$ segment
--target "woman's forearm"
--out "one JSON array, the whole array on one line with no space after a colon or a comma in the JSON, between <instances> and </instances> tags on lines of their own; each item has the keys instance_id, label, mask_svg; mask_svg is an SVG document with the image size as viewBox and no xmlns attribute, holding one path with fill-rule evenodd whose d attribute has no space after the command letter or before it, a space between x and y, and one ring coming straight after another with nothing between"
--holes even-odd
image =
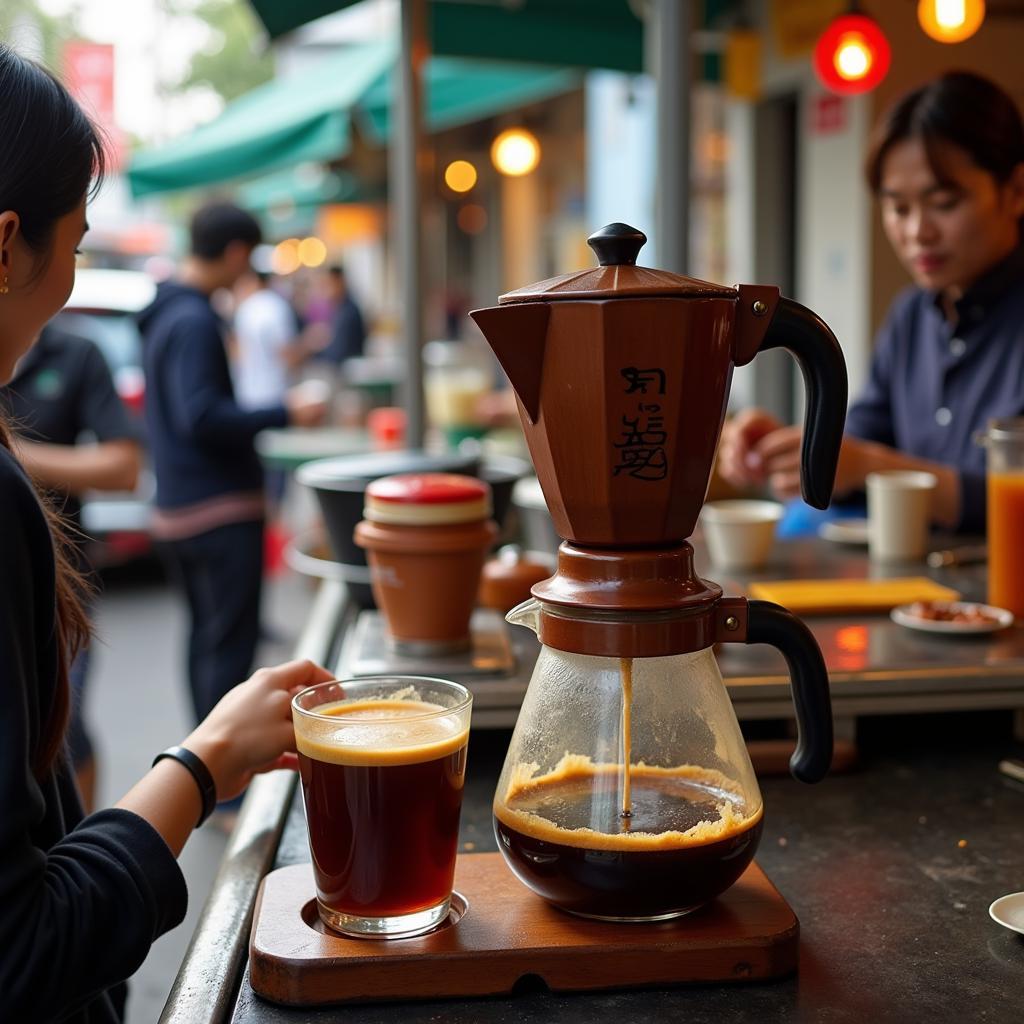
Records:
<instances>
[{"instance_id":1,"label":"woman's forearm","mask_svg":"<svg viewBox=\"0 0 1024 1024\"><path fill-rule=\"evenodd\" d=\"M195 780L186 767L171 759L165 759L158 763L117 803L117 807L131 811L143 818L161 835L174 856L178 856L195 827L202 809L202 799Z\"/></svg>"}]
</instances>

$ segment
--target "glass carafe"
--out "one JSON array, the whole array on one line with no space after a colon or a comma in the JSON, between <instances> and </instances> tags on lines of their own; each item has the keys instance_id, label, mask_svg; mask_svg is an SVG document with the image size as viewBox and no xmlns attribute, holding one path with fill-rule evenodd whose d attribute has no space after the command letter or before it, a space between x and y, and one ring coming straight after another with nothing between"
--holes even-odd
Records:
<instances>
[{"instance_id":1,"label":"glass carafe","mask_svg":"<svg viewBox=\"0 0 1024 1024\"><path fill-rule=\"evenodd\" d=\"M576 914L610 920L661 920L681 915L711 900L735 882L753 859L761 831L762 799L737 720L711 648L671 656L623 658L578 654L542 646L510 745L494 800L494 824L499 847L511 869L523 883L554 905ZM511 612L508 621L536 628L538 602L531 600Z\"/></svg>"}]
</instances>

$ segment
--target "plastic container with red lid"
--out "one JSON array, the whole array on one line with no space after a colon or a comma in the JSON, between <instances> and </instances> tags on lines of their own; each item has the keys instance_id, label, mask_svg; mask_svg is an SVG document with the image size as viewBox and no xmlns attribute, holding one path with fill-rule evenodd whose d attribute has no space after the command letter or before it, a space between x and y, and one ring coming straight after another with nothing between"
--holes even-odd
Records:
<instances>
[{"instance_id":1,"label":"plastic container with red lid","mask_svg":"<svg viewBox=\"0 0 1024 1024\"><path fill-rule=\"evenodd\" d=\"M434 525L469 522L488 518L491 513L491 488L479 479L455 474L425 473L396 475L378 480L367 486L364 509L365 519L375 522L415 525Z\"/></svg>"},{"instance_id":2,"label":"plastic container with red lid","mask_svg":"<svg viewBox=\"0 0 1024 1024\"><path fill-rule=\"evenodd\" d=\"M470 647L470 623L484 560L497 537L497 527L491 520L491 494L489 484L471 477L440 473L393 475L372 482L365 491L364 519L355 527L354 542L366 550L375 600L384 615L392 642L403 654L438 654Z\"/></svg>"}]
</instances>

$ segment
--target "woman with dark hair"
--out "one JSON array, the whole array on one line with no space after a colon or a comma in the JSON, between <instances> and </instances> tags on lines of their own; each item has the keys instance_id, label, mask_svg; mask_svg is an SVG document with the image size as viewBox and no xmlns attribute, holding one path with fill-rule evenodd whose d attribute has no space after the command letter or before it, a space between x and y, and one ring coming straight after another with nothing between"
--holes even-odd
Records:
<instances>
[{"instance_id":1,"label":"woman with dark hair","mask_svg":"<svg viewBox=\"0 0 1024 1024\"><path fill-rule=\"evenodd\" d=\"M153 940L182 920L186 903L185 883L175 860L190 833L219 800L238 795L255 773L293 764L294 736L290 719L290 696L305 685L329 678L329 673L307 661L262 670L230 692L182 744L158 755L153 767L115 806L84 818L66 756L64 736L68 715L68 666L89 632L79 599L79 582L64 551L58 522L43 506L10 449L10 429L0 423L0 1017L14 1021L116 1022L123 1018L125 980L143 961ZM16 364L72 291L76 249L86 229L85 206L90 183L102 176L103 150L95 129L59 83L37 65L0 46L0 383L9 380Z\"/></svg>"},{"instance_id":2,"label":"woman with dark hair","mask_svg":"<svg viewBox=\"0 0 1024 1024\"><path fill-rule=\"evenodd\" d=\"M868 472L889 469L926 469L938 478L932 518L944 527L979 533L985 529L984 451L973 439L990 418L1024 415L1024 123L1014 101L991 81L969 72L950 72L905 96L893 106L875 130L866 166L867 180L880 203L885 234L916 285L897 296L878 334L867 388L849 410L836 483L837 497L861 490ZM719 466L726 479L739 486L767 483L783 499L798 495L800 427L785 427L764 411L754 409L739 414L723 430Z\"/></svg>"}]
</instances>

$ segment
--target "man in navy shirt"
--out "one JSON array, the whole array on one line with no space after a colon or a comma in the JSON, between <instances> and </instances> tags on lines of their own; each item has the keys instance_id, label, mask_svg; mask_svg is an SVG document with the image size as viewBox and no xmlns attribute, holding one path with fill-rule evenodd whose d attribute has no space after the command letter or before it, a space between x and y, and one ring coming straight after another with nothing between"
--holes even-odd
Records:
<instances>
[{"instance_id":1,"label":"man in navy shirt","mask_svg":"<svg viewBox=\"0 0 1024 1024\"><path fill-rule=\"evenodd\" d=\"M950 72L901 99L888 113L876 131L868 161L868 181L881 202L883 226L890 243L917 286L897 297L879 334L866 390L850 410L835 485L837 497L862 489L868 472L891 469L927 470L938 478L931 512L936 523L970 533L985 530L984 450L973 439L991 419L1024 415L1024 124L1013 100L990 81L968 72ZM736 485L767 483L780 498L799 494L800 427L785 427L761 410L748 410L731 421L723 431L718 465L724 477Z\"/></svg>"},{"instance_id":2,"label":"man in navy shirt","mask_svg":"<svg viewBox=\"0 0 1024 1024\"><path fill-rule=\"evenodd\" d=\"M333 264L326 272L326 290L332 305L330 333L326 346L313 356L316 360L327 362L340 369L348 359L363 356L366 334L362 312L352 296L343 267Z\"/></svg>"}]
</instances>

